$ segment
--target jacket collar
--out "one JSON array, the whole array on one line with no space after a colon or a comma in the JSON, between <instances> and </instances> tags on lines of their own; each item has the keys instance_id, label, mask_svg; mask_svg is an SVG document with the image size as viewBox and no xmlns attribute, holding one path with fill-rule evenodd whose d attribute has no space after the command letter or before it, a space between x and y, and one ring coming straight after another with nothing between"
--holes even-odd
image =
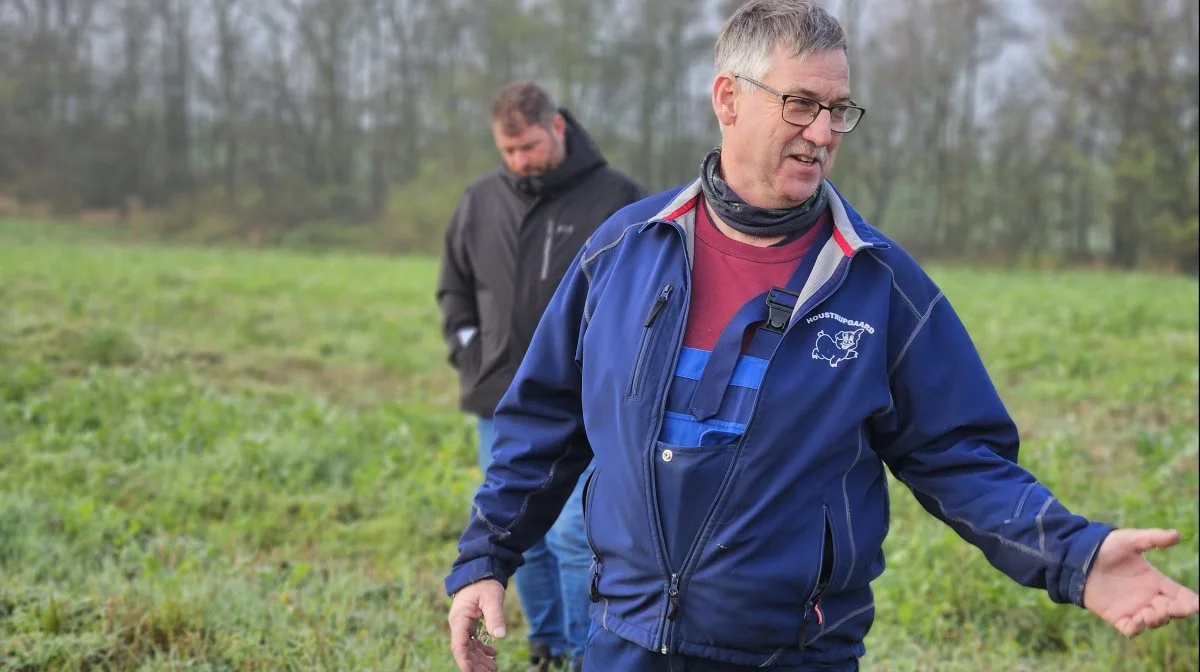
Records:
<instances>
[{"instance_id":1,"label":"jacket collar","mask_svg":"<svg viewBox=\"0 0 1200 672\"><path fill-rule=\"evenodd\" d=\"M871 229L830 181L826 180L825 184L837 198L828 199L834 225L832 239L845 256L852 256L860 250L868 248L887 248L890 244ZM702 194L699 177L683 187L663 208L639 228L643 231L658 223L672 224L682 229L688 244L689 261L692 256L694 235L695 209Z\"/></svg>"}]
</instances>

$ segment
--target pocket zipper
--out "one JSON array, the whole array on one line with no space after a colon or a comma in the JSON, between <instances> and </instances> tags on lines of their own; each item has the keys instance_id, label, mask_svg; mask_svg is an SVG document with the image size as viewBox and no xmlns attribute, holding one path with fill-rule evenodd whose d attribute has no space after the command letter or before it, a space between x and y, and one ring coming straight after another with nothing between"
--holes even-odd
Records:
<instances>
[{"instance_id":1,"label":"pocket zipper","mask_svg":"<svg viewBox=\"0 0 1200 672\"><path fill-rule=\"evenodd\" d=\"M816 585L813 595L805 605L800 634L799 643L800 649L804 650L807 646L806 640L807 631L814 615L818 626L823 626L825 621L820 601L832 581L836 559L833 546L834 540L831 520L828 506L823 506L824 519L823 540L820 563Z\"/></svg>"},{"instance_id":2,"label":"pocket zipper","mask_svg":"<svg viewBox=\"0 0 1200 672\"><path fill-rule=\"evenodd\" d=\"M673 292L673 285L668 283L660 290L644 321L644 328L642 337L634 367L634 373L631 381L628 397L633 398L640 396L643 387L645 362L650 343L653 327L662 311L665 307Z\"/></svg>"},{"instance_id":3,"label":"pocket zipper","mask_svg":"<svg viewBox=\"0 0 1200 672\"><path fill-rule=\"evenodd\" d=\"M660 291L644 323L644 328L650 328L653 324L669 299L673 288L672 284L667 284Z\"/></svg>"},{"instance_id":4,"label":"pocket zipper","mask_svg":"<svg viewBox=\"0 0 1200 672\"><path fill-rule=\"evenodd\" d=\"M540 281L546 281L549 277L550 263L553 243L554 229L555 224L553 219L549 219L546 226L546 233L543 246L542 262L540 276Z\"/></svg>"}]
</instances>

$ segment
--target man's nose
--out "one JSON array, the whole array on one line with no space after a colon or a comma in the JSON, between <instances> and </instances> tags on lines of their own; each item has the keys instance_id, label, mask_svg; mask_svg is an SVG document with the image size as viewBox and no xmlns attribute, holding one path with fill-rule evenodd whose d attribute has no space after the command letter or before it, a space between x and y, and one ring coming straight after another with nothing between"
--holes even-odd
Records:
<instances>
[{"instance_id":1,"label":"man's nose","mask_svg":"<svg viewBox=\"0 0 1200 672\"><path fill-rule=\"evenodd\" d=\"M803 131L802 136L810 142L819 147L827 146L831 143L833 134L831 127L831 114L829 110L821 109L817 116Z\"/></svg>"}]
</instances>

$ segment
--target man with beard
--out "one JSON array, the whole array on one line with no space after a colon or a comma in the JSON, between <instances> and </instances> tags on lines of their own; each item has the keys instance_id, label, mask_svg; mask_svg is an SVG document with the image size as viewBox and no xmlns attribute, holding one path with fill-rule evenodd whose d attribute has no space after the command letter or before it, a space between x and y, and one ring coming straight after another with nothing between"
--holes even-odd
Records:
<instances>
[{"instance_id":1,"label":"man with beard","mask_svg":"<svg viewBox=\"0 0 1200 672\"><path fill-rule=\"evenodd\" d=\"M634 181L609 166L590 136L566 109L559 108L545 89L533 82L517 82L500 90L491 107L491 131L504 165L469 185L447 230L437 294L450 361L459 375L461 408L477 417L479 464L486 475L493 456L493 412L523 358L537 323L567 268L586 239L614 212L645 195ZM589 624L588 572L592 559L583 530L580 481L566 500L553 503L557 521L522 550L524 565L515 575L519 598L530 627L530 651L534 671L578 666Z\"/></svg>"},{"instance_id":2,"label":"man with beard","mask_svg":"<svg viewBox=\"0 0 1200 672\"><path fill-rule=\"evenodd\" d=\"M1178 542L1175 530L1117 529L1074 514L1017 461L1019 435L965 330L944 294L907 253L863 220L827 179L841 142L865 117L852 95L845 34L836 20L812 0L752 0L733 13L717 39L711 100L723 143L703 159L697 180L625 208L596 231L568 270L495 417L497 461L481 489L445 588L454 598L449 614L452 653L462 671L496 670L495 647L473 634L481 616L491 636L503 634L502 588L521 552L548 527L587 465L595 463L584 493L585 526L594 557L590 581L593 627L584 655L584 670L733 672L767 667L795 672L857 671L876 609L870 585L884 570L883 542L888 530L887 468L934 514L1018 584L1045 590L1051 600L1088 608L1127 636L1197 613L1198 595L1158 572L1142 554Z\"/></svg>"}]
</instances>

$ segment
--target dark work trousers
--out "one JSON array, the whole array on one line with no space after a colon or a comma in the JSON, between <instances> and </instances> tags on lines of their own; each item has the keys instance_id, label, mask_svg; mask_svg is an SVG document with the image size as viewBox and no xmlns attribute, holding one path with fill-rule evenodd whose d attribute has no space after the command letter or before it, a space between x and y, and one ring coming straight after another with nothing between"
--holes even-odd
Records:
<instances>
[{"instance_id":1,"label":"dark work trousers","mask_svg":"<svg viewBox=\"0 0 1200 672\"><path fill-rule=\"evenodd\" d=\"M781 672L859 672L857 660L838 665L773 666L768 668L737 665L695 657L672 654L665 655L645 648L623 639L609 631L593 626L593 631L584 653L583 672L748 672L765 669Z\"/></svg>"}]
</instances>

